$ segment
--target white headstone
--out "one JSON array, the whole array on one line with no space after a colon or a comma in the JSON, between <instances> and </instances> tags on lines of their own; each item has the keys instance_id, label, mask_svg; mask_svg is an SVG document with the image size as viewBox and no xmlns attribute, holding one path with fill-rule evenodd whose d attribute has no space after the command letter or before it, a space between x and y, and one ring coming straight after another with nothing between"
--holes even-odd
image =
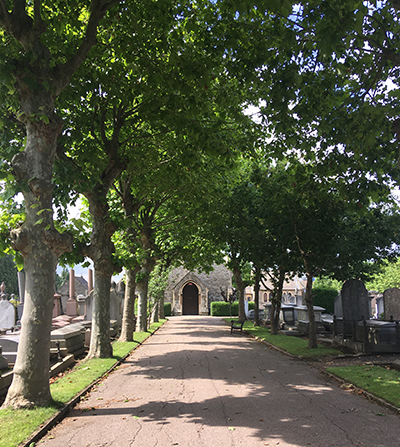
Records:
<instances>
[{"instance_id":1,"label":"white headstone","mask_svg":"<svg viewBox=\"0 0 400 447\"><path fill-rule=\"evenodd\" d=\"M3 329L10 329L15 327L15 307L9 302L5 300L1 300L3 301L0 301L0 328Z\"/></svg>"}]
</instances>

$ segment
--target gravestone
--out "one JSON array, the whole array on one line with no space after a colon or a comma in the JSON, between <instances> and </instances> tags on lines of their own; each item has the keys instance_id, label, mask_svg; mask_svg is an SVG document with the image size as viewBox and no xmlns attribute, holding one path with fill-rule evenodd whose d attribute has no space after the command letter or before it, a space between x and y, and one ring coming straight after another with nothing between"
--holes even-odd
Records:
<instances>
[{"instance_id":1,"label":"gravestone","mask_svg":"<svg viewBox=\"0 0 400 447\"><path fill-rule=\"evenodd\" d=\"M8 360L4 357L2 355L2 347L0 344L0 371L8 368Z\"/></svg>"},{"instance_id":2,"label":"gravestone","mask_svg":"<svg viewBox=\"0 0 400 447\"><path fill-rule=\"evenodd\" d=\"M0 346L2 346L2 356L6 358L9 363L15 363L17 355L18 346L19 340L19 334L13 333L14 334L9 334L1 336L0 337Z\"/></svg>"},{"instance_id":3,"label":"gravestone","mask_svg":"<svg viewBox=\"0 0 400 447\"><path fill-rule=\"evenodd\" d=\"M392 316L394 320L400 320L400 288L391 288L384 291L383 295L384 307L384 316L385 320L389 320Z\"/></svg>"},{"instance_id":4,"label":"gravestone","mask_svg":"<svg viewBox=\"0 0 400 447\"><path fill-rule=\"evenodd\" d=\"M123 295L118 294L115 290L111 290L110 295L110 320L117 320L119 326L122 322L122 316L123 308L122 310L123 299Z\"/></svg>"},{"instance_id":5,"label":"gravestone","mask_svg":"<svg viewBox=\"0 0 400 447\"><path fill-rule=\"evenodd\" d=\"M6 300L1 300L0 303L0 329L7 329L5 330L13 329L15 326L15 307L11 303Z\"/></svg>"},{"instance_id":6,"label":"gravestone","mask_svg":"<svg viewBox=\"0 0 400 447\"><path fill-rule=\"evenodd\" d=\"M383 295L379 295L376 299L376 303L375 305L376 311L375 309L376 317L376 318L380 318L381 315L384 315L384 306Z\"/></svg>"},{"instance_id":7,"label":"gravestone","mask_svg":"<svg viewBox=\"0 0 400 447\"><path fill-rule=\"evenodd\" d=\"M370 318L370 307L367 289L362 281L353 279L345 282L341 290L342 306L344 329L343 327L344 335L351 335L353 328L353 323L361 320Z\"/></svg>"},{"instance_id":8,"label":"gravestone","mask_svg":"<svg viewBox=\"0 0 400 447\"><path fill-rule=\"evenodd\" d=\"M56 292L54 295L54 305L53 309L52 318L59 317L57 316L61 315L61 295Z\"/></svg>"},{"instance_id":9,"label":"gravestone","mask_svg":"<svg viewBox=\"0 0 400 447\"><path fill-rule=\"evenodd\" d=\"M120 326L121 325L122 319L122 314L123 296L119 295L115 290L110 290L110 320L116 320ZM85 316L86 314L86 320L92 321L93 306L94 292L92 291L86 298L85 302L86 308Z\"/></svg>"},{"instance_id":10,"label":"gravestone","mask_svg":"<svg viewBox=\"0 0 400 447\"><path fill-rule=\"evenodd\" d=\"M84 295L80 294L77 296L78 312L79 316L85 316L86 314L86 306L85 304L86 298Z\"/></svg>"},{"instance_id":11,"label":"gravestone","mask_svg":"<svg viewBox=\"0 0 400 447\"><path fill-rule=\"evenodd\" d=\"M342 299L341 294L340 294L336 296L334 300L334 314L336 318L340 318L341 319L343 318Z\"/></svg>"}]
</instances>

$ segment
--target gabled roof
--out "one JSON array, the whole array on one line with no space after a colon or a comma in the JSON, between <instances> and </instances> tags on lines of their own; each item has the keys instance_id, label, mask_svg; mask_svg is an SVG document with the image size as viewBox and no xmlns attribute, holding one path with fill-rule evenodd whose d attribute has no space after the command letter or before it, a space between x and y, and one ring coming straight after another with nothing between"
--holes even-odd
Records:
<instances>
[{"instance_id":1,"label":"gabled roof","mask_svg":"<svg viewBox=\"0 0 400 447\"><path fill-rule=\"evenodd\" d=\"M80 284L86 288L88 287L88 283L86 279L82 276L76 277L78 276L75 276L75 280L79 282Z\"/></svg>"}]
</instances>

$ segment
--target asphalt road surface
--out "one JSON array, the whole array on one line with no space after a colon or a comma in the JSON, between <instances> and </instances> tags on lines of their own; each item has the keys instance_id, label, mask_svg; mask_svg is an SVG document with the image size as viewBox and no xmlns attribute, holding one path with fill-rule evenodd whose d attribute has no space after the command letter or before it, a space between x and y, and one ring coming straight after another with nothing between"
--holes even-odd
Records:
<instances>
[{"instance_id":1,"label":"asphalt road surface","mask_svg":"<svg viewBox=\"0 0 400 447\"><path fill-rule=\"evenodd\" d=\"M346 446L393 447L400 446L400 418L363 397L345 390L302 361L292 359L247 336L238 333L230 334L230 327L217 317L173 317L132 354L123 365L105 379L57 426L37 444L42 447L167 447L171 446L198 447L278 446L283 447L342 447Z\"/></svg>"}]
</instances>

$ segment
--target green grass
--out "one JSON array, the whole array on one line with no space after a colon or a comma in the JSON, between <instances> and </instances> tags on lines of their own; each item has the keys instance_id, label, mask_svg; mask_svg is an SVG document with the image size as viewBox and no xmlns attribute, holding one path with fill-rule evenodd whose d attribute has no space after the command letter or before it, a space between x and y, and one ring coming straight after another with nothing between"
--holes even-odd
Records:
<instances>
[{"instance_id":1,"label":"green grass","mask_svg":"<svg viewBox=\"0 0 400 447\"><path fill-rule=\"evenodd\" d=\"M256 326L250 321L245 321L243 329L247 332L293 355L299 356L304 359L309 358L320 358L322 357L341 354L341 352L335 349L327 347L321 344L315 349L308 349L308 340L294 336L280 335L271 335L270 330L265 327ZM225 319L230 322L231 319Z\"/></svg>"},{"instance_id":2,"label":"green grass","mask_svg":"<svg viewBox=\"0 0 400 447\"><path fill-rule=\"evenodd\" d=\"M5 409L0 411L0 447L15 447L25 440L44 423L54 415L62 405L69 401L88 386L101 377L112 367L140 343L150 336L156 329L163 324L167 320L162 320L158 323L152 324L148 332L134 334L134 342L113 342L113 357L106 359L92 359L81 362L76 366L67 374L50 385L51 393L55 404L47 407L36 407L31 409L17 410Z\"/></svg>"},{"instance_id":3,"label":"green grass","mask_svg":"<svg viewBox=\"0 0 400 447\"><path fill-rule=\"evenodd\" d=\"M400 372L393 369L388 369L382 366L358 365L357 366L339 367L331 367L327 368L327 371L364 390L369 392L374 395L381 398L399 408L400 408Z\"/></svg>"}]
</instances>

